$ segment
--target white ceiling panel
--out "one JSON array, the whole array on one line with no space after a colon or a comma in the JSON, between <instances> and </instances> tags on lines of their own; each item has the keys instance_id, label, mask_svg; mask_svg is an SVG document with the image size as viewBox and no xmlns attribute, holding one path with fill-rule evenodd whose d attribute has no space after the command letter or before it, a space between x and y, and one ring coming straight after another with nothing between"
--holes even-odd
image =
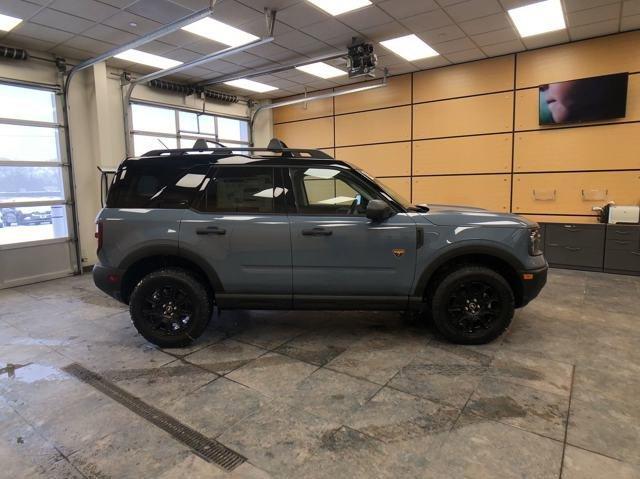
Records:
<instances>
[{"instance_id":1,"label":"white ceiling panel","mask_svg":"<svg viewBox=\"0 0 640 479\"><path fill-rule=\"evenodd\" d=\"M460 28L469 35L474 35L512 27L505 13L499 13L460 23Z\"/></svg>"},{"instance_id":2,"label":"white ceiling panel","mask_svg":"<svg viewBox=\"0 0 640 479\"><path fill-rule=\"evenodd\" d=\"M98 24L83 32L83 36L115 44L120 44L132 41L139 37L136 35L101 24Z\"/></svg>"},{"instance_id":3,"label":"white ceiling panel","mask_svg":"<svg viewBox=\"0 0 640 479\"><path fill-rule=\"evenodd\" d=\"M61 43L72 38L74 34L60 30L28 22L22 22L12 30L13 33L56 44Z\"/></svg>"},{"instance_id":4,"label":"white ceiling panel","mask_svg":"<svg viewBox=\"0 0 640 479\"><path fill-rule=\"evenodd\" d=\"M41 6L19 0L13 0L11 1L3 1L0 5L0 13L18 18L24 19L29 18L36 14L41 8Z\"/></svg>"},{"instance_id":5,"label":"white ceiling panel","mask_svg":"<svg viewBox=\"0 0 640 479\"><path fill-rule=\"evenodd\" d=\"M428 31L423 31L417 35L429 44L441 43L447 41L453 40L466 37L466 34L456 25L451 25Z\"/></svg>"},{"instance_id":6,"label":"white ceiling panel","mask_svg":"<svg viewBox=\"0 0 640 479\"><path fill-rule=\"evenodd\" d=\"M278 12L277 18L281 21L296 28L300 28L320 22L331 17L321 10L315 7L311 4L307 2L301 2L284 9Z\"/></svg>"},{"instance_id":7,"label":"white ceiling panel","mask_svg":"<svg viewBox=\"0 0 640 479\"><path fill-rule=\"evenodd\" d=\"M395 21L390 23L366 29L360 31L367 39L378 42L380 41L407 35L411 34L413 32L397 21Z\"/></svg>"},{"instance_id":8,"label":"white ceiling panel","mask_svg":"<svg viewBox=\"0 0 640 479\"><path fill-rule=\"evenodd\" d=\"M520 39L512 41L485 46L481 48L485 54L491 57L496 56L517 52L525 50L525 48Z\"/></svg>"},{"instance_id":9,"label":"white ceiling panel","mask_svg":"<svg viewBox=\"0 0 640 479\"><path fill-rule=\"evenodd\" d=\"M482 59L487 57L481 50L477 48L472 48L474 49L465 50L453 53L447 54L446 58L453 63L460 63Z\"/></svg>"},{"instance_id":10,"label":"white ceiling panel","mask_svg":"<svg viewBox=\"0 0 640 479\"><path fill-rule=\"evenodd\" d=\"M463 38L431 45L438 53L445 55L452 53L475 48L476 44L470 39L464 36Z\"/></svg>"},{"instance_id":11,"label":"white ceiling panel","mask_svg":"<svg viewBox=\"0 0 640 479\"><path fill-rule=\"evenodd\" d=\"M125 11L122 11L117 14L109 18L103 22L105 25L134 34L141 35L145 34L160 28L163 24Z\"/></svg>"},{"instance_id":12,"label":"white ceiling panel","mask_svg":"<svg viewBox=\"0 0 640 479\"><path fill-rule=\"evenodd\" d=\"M422 0L418 1L414 0L385 0L377 4L377 6L393 17L399 19L405 18L433 10L439 9L438 4L433 0Z\"/></svg>"},{"instance_id":13,"label":"white ceiling panel","mask_svg":"<svg viewBox=\"0 0 640 479\"><path fill-rule=\"evenodd\" d=\"M55 10L75 15L90 20L99 22L114 14L118 13L119 9L93 0L56 0L49 6Z\"/></svg>"},{"instance_id":14,"label":"white ceiling panel","mask_svg":"<svg viewBox=\"0 0 640 479\"><path fill-rule=\"evenodd\" d=\"M340 15L338 19L355 30L360 30L386 24L391 22L395 19L376 6L371 6Z\"/></svg>"},{"instance_id":15,"label":"white ceiling panel","mask_svg":"<svg viewBox=\"0 0 640 479\"><path fill-rule=\"evenodd\" d=\"M402 19L401 22L403 24L414 32L419 33L444 27L454 23L444 10L434 10L426 13Z\"/></svg>"},{"instance_id":16,"label":"white ceiling panel","mask_svg":"<svg viewBox=\"0 0 640 479\"><path fill-rule=\"evenodd\" d=\"M532 49L555 44L569 42L569 36L567 30L557 31L533 36L522 39L523 42L527 49Z\"/></svg>"},{"instance_id":17,"label":"white ceiling panel","mask_svg":"<svg viewBox=\"0 0 640 479\"><path fill-rule=\"evenodd\" d=\"M167 0L139 0L126 9L127 11L145 18L161 23L169 23L174 20L185 16L191 13L190 10L171 2Z\"/></svg>"},{"instance_id":18,"label":"white ceiling panel","mask_svg":"<svg viewBox=\"0 0 640 479\"><path fill-rule=\"evenodd\" d=\"M104 42L81 36L76 36L71 39L65 42L64 42L62 46L67 46L75 48L79 50L83 50L88 51L95 55L103 53L114 47L114 45L109 43Z\"/></svg>"},{"instance_id":19,"label":"white ceiling panel","mask_svg":"<svg viewBox=\"0 0 640 479\"><path fill-rule=\"evenodd\" d=\"M582 10L567 14L568 24L569 27L576 27L600 22L608 20L616 20L619 18L621 9L619 4L611 4L603 6L584 10Z\"/></svg>"},{"instance_id":20,"label":"white ceiling panel","mask_svg":"<svg viewBox=\"0 0 640 479\"><path fill-rule=\"evenodd\" d=\"M503 10L498 0L468 0L453 5L446 8L445 9L455 22L461 22L494 14L502 12Z\"/></svg>"},{"instance_id":21,"label":"white ceiling panel","mask_svg":"<svg viewBox=\"0 0 640 479\"><path fill-rule=\"evenodd\" d=\"M569 35L573 41L604 35L611 31L613 29L617 29L619 20L615 19L612 20L573 27L569 29Z\"/></svg>"},{"instance_id":22,"label":"white ceiling panel","mask_svg":"<svg viewBox=\"0 0 640 479\"><path fill-rule=\"evenodd\" d=\"M61 30L73 33L79 33L94 25L93 22L79 17L60 12L50 9L44 9L30 19L31 22Z\"/></svg>"},{"instance_id":23,"label":"white ceiling panel","mask_svg":"<svg viewBox=\"0 0 640 479\"><path fill-rule=\"evenodd\" d=\"M482 47L484 46L516 40L519 38L517 34L513 28L509 27L509 28L499 30L485 33L478 35L474 35L470 38L478 45Z\"/></svg>"},{"instance_id":24,"label":"white ceiling panel","mask_svg":"<svg viewBox=\"0 0 640 479\"><path fill-rule=\"evenodd\" d=\"M564 0L565 11L569 13L581 10L588 9L610 4L621 4L620 0Z\"/></svg>"},{"instance_id":25,"label":"white ceiling panel","mask_svg":"<svg viewBox=\"0 0 640 479\"><path fill-rule=\"evenodd\" d=\"M326 40L338 37L353 36L358 36L358 32L352 29L346 25L332 18L330 18L308 26L304 29L305 33L314 37L320 40Z\"/></svg>"}]
</instances>

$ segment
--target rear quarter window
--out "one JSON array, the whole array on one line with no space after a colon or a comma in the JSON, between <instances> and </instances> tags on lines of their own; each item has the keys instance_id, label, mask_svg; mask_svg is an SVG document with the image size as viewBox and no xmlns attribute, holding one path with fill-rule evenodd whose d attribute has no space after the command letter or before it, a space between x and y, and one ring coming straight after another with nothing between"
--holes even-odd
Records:
<instances>
[{"instance_id":1,"label":"rear quarter window","mask_svg":"<svg viewBox=\"0 0 640 479\"><path fill-rule=\"evenodd\" d=\"M164 164L152 165L148 164L142 165L130 164L120 168L114 179L110 188L107 200L107 208L141 208L182 209L187 208L204 181L209 168L208 164L188 168L182 167L171 168Z\"/></svg>"}]
</instances>

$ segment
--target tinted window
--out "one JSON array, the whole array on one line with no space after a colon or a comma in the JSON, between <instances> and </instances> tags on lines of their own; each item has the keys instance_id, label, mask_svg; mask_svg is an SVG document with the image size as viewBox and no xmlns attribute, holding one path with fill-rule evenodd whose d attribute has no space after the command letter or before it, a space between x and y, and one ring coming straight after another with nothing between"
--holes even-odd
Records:
<instances>
[{"instance_id":1,"label":"tinted window","mask_svg":"<svg viewBox=\"0 0 640 479\"><path fill-rule=\"evenodd\" d=\"M371 189L362 184L352 175L345 171L332 168L298 168L292 169L292 178L299 213L314 214L345 215L365 215L366 207L369 200L377 197Z\"/></svg>"},{"instance_id":2,"label":"tinted window","mask_svg":"<svg viewBox=\"0 0 640 479\"><path fill-rule=\"evenodd\" d=\"M203 184L209 168L208 164L187 168L168 168L166 164L160 165L142 165L130 164L120 169L114 178L107 200L107 208L154 208L177 209L187 208L190 202Z\"/></svg>"},{"instance_id":3,"label":"tinted window","mask_svg":"<svg viewBox=\"0 0 640 479\"><path fill-rule=\"evenodd\" d=\"M274 177L275 169L267 167L219 167L208 184L199 202L197 209L204 212L249 213L271 213L277 210L276 203L283 194L285 189L275 186Z\"/></svg>"}]
</instances>

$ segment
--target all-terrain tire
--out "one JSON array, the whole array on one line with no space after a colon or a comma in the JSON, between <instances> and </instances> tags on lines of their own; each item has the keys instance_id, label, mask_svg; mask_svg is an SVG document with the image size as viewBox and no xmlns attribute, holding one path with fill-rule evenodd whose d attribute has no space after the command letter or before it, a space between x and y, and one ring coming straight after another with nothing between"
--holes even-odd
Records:
<instances>
[{"instance_id":1,"label":"all-terrain tire","mask_svg":"<svg viewBox=\"0 0 640 479\"><path fill-rule=\"evenodd\" d=\"M514 294L509 284L501 274L487 267L477 265L461 266L449 272L440 279L431 297L431 306L433 322L436 328L447 340L459 344L485 344L500 336L510 326L514 313Z\"/></svg>"},{"instance_id":2,"label":"all-terrain tire","mask_svg":"<svg viewBox=\"0 0 640 479\"><path fill-rule=\"evenodd\" d=\"M151 343L164 348L176 348L186 346L203 334L206 329L211 318L211 299L207 290L203 284L189 272L180 268L168 267L150 273L142 278L135 287L131 295L129 303L132 322L140 334ZM189 304L192 313L184 327L177 331L167 331L154 326L148 315L144 311L149 309L151 304L149 300L157 291L163 292L167 288L176 288Z\"/></svg>"}]
</instances>

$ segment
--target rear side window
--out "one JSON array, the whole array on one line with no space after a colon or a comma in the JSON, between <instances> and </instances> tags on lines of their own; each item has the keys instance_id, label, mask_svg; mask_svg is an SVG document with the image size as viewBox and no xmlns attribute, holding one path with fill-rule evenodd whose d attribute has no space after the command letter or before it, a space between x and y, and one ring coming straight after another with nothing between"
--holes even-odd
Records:
<instances>
[{"instance_id":1,"label":"rear side window","mask_svg":"<svg viewBox=\"0 0 640 479\"><path fill-rule=\"evenodd\" d=\"M165 165L141 165L131 164L121 168L114 178L107 200L107 208L143 208L166 209L182 209L187 208L205 181L209 166L203 165L187 168L169 168Z\"/></svg>"},{"instance_id":2,"label":"rear side window","mask_svg":"<svg viewBox=\"0 0 640 479\"><path fill-rule=\"evenodd\" d=\"M271 167L220 167L216 169L204 192L196 206L197 210L204 212L247 213L271 213L282 211L282 196L284 192L283 188L276 185L275 177L277 170Z\"/></svg>"}]
</instances>

